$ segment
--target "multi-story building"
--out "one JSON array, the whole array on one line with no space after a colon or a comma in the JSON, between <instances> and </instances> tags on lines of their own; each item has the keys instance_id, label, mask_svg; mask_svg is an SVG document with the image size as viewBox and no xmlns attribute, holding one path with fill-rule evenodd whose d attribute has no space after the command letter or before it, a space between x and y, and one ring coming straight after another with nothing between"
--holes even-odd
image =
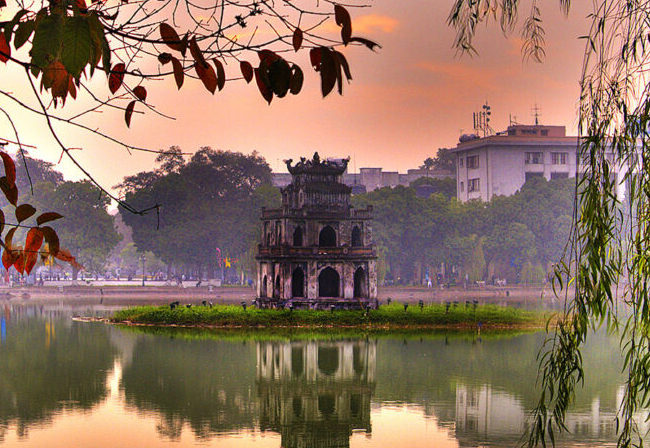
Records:
<instances>
[{"instance_id":1,"label":"multi-story building","mask_svg":"<svg viewBox=\"0 0 650 448\"><path fill-rule=\"evenodd\" d=\"M514 125L508 127L506 132L483 138L472 135L463 135L453 152L456 156L457 180L457 199L463 202L474 199L486 201L497 195L511 195L518 191L528 179L541 176L549 180L559 178L575 177L576 169L578 137L566 135L565 126L525 125Z\"/></svg>"}]
</instances>

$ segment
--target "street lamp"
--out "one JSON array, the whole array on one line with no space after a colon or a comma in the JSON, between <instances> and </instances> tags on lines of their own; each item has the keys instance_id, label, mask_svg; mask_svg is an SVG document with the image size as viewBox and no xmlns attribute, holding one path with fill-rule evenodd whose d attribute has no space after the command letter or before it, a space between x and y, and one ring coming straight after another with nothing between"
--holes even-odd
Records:
<instances>
[{"instance_id":1,"label":"street lamp","mask_svg":"<svg viewBox=\"0 0 650 448\"><path fill-rule=\"evenodd\" d=\"M142 254L141 256L142 268L142 285L144 288L145 284L145 266L146 258L145 254Z\"/></svg>"}]
</instances>

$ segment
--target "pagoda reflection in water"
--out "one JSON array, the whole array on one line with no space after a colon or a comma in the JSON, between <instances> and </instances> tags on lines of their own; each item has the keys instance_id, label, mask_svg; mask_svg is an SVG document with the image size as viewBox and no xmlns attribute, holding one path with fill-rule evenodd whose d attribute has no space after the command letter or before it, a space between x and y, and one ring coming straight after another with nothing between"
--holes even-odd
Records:
<instances>
[{"instance_id":1,"label":"pagoda reflection in water","mask_svg":"<svg viewBox=\"0 0 650 448\"><path fill-rule=\"evenodd\" d=\"M359 430L371 434L370 403L375 384L376 354L376 341L355 340L351 341L331 341L260 342L257 346L257 384L260 406L260 429L280 432L283 448L332 447L348 447L352 431Z\"/></svg>"}]
</instances>

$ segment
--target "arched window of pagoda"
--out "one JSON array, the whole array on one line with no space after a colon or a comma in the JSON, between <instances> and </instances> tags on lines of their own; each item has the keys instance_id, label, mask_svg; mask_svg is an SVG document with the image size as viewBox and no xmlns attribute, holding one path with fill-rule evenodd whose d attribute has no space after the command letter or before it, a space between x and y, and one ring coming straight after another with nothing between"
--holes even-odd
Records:
<instances>
[{"instance_id":1,"label":"arched window of pagoda","mask_svg":"<svg viewBox=\"0 0 650 448\"><path fill-rule=\"evenodd\" d=\"M294 231L293 236L293 246L295 247L299 247L303 246L303 233L302 228L301 226L297 226Z\"/></svg>"},{"instance_id":2,"label":"arched window of pagoda","mask_svg":"<svg viewBox=\"0 0 650 448\"><path fill-rule=\"evenodd\" d=\"M293 270L292 276L292 297L304 297L304 285L305 277L302 268L298 267Z\"/></svg>"},{"instance_id":3,"label":"arched window of pagoda","mask_svg":"<svg viewBox=\"0 0 650 448\"><path fill-rule=\"evenodd\" d=\"M260 295L262 298L266 298L267 296L267 285L268 279L266 275L264 275L261 286Z\"/></svg>"},{"instance_id":4,"label":"arched window of pagoda","mask_svg":"<svg viewBox=\"0 0 650 448\"><path fill-rule=\"evenodd\" d=\"M319 294L320 297L340 297L340 277L336 270L330 267L327 267L321 271L318 278Z\"/></svg>"},{"instance_id":5,"label":"arched window of pagoda","mask_svg":"<svg viewBox=\"0 0 650 448\"><path fill-rule=\"evenodd\" d=\"M281 279L279 273L276 277L274 288L274 293L273 297L275 298L279 298L280 297L281 283Z\"/></svg>"},{"instance_id":6,"label":"arched window of pagoda","mask_svg":"<svg viewBox=\"0 0 650 448\"><path fill-rule=\"evenodd\" d=\"M336 247L337 243L337 239L335 230L331 226L327 225L320 231L319 238L319 247Z\"/></svg>"},{"instance_id":7,"label":"arched window of pagoda","mask_svg":"<svg viewBox=\"0 0 650 448\"><path fill-rule=\"evenodd\" d=\"M351 238L351 245L354 247L358 247L363 246L363 244L361 230L358 225L357 227L356 224L353 228Z\"/></svg>"}]
</instances>

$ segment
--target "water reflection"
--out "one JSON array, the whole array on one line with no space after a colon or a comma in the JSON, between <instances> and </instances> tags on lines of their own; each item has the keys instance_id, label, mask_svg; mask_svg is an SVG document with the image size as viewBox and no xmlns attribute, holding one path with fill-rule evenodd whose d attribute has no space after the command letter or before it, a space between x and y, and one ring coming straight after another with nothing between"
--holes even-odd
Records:
<instances>
[{"instance_id":1,"label":"water reflection","mask_svg":"<svg viewBox=\"0 0 650 448\"><path fill-rule=\"evenodd\" d=\"M371 434L370 413L371 398L375 384L376 354L376 341L354 340L343 341L258 342L257 347L257 384L260 403L260 426L262 430L271 430L281 434L282 446L286 448L311 447L347 447L353 430Z\"/></svg>"},{"instance_id":2,"label":"water reflection","mask_svg":"<svg viewBox=\"0 0 650 448\"><path fill-rule=\"evenodd\" d=\"M483 337L451 335L399 338L362 338L250 336L239 333L216 336L205 333L164 331L153 334L137 330L73 322L64 312L38 308L0 308L0 446L69 446L70 427L98 447L131 446L166 446L172 440L176 446L214 445L247 446L254 442L266 447L347 447L356 443L372 446L510 447L515 446L526 429L528 413L535 403L536 352L545 335L532 334ZM622 398L617 339L596 334L585 349L583 361L589 376L566 420L572 434L563 438L560 445L604 446L615 441L614 417ZM641 430L648 427L640 418Z\"/></svg>"},{"instance_id":3,"label":"water reflection","mask_svg":"<svg viewBox=\"0 0 650 448\"><path fill-rule=\"evenodd\" d=\"M107 372L111 369L116 352L111 343L105 328L94 326L83 326L70 320L60 318L56 312L52 313L35 309L14 308L6 306L0 309L0 442L4 440L8 427L14 427L19 438L27 438L30 428L51 423L53 416L63 411L88 410L105 398Z\"/></svg>"}]
</instances>

